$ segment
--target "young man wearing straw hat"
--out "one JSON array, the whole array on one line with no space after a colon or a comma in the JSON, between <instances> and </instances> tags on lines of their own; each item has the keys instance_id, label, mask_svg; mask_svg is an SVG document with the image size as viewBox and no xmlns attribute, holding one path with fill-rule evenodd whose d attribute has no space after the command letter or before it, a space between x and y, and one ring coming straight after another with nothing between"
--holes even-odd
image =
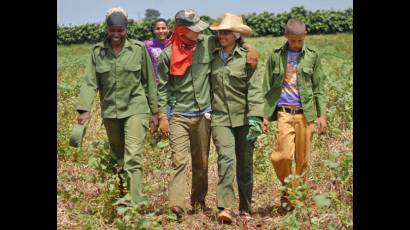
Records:
<instances>
[{"instance_id":1,"label":"young man wearing straw hat","mask_svg":"<svg viewBox=\"0 0 410 230\"><path fill-rule=\"evenodd\" d=\"M87 66L84 81L81 86L77 110L79 112L78 123L83 124L89 120L93 101L98 90L100 94L101 114L112 152L119 162L124 161L124 170L128 175L129 181L130 205L134 205L146 202L146 197L142 192L142 182L144 139L148 128L149 113L155 114L153 118L155 123L156 115L158 111L157 98L157 91L151 59L142 42L127 38L127 12L119 7L108 10L106 17L107 28L107 39L93 46Z\"/></svg>"},{"instance_id":2,"label":"young man wearing straw hat","mask_svg":"<svg viewBox=\"0 0 410 230\"><path fill-rule=\"evenodd\" d=\"M220 47L213 52L213 61L211 65L212 111L211 125L213 138L218 154L218 174L219 178L217 188L217 206L220 211L217 217L220 222L229 223L234 222L236 213L232 210L235 197L233 183L236 174L239 194L239 209L242 217L250 218L253 183L253 156L254 144L257 138L262 132L263 105L262 80L259 76L258 68L254 69L246 62L247 52L241 45L243 37L249 37L252 33L252 29L242 23L242 17L226 12L223 17L216 21L209 29L218 31L218 38Z\"/></svg>"},{"instance_id":3,"label":"young man wearing straw hat","mask_svg":"<svg viewBox=\"0 0 410 230\"><path fill-rule=\"evenodd\" d=\"M210 146L210 138L211 134L209 112L211 112L209 76L210 76L210 65L213 58L212 51L217 47L218 43L215 36L203 35L199 33L210 26L200 18L194 10L180 10L175 17L174 31L167 43L167 46L161 54L158 66L159 82L158 87L159 103L159 126L163 135L170 138L172 169L168 192L169 200L169 205L174 213L180 218L187 208L185 201L185 195L188 189L186 171L190 155L192 162L192 176L191 205L195 211L199 208L205 210L205 198L208 188L208 161ZM169 122L165 114L167 103L172 105L172 114ZM256 63L256 52L253 48L253 59L249 58L248 62Z\"/></svg>"}]
</instances>

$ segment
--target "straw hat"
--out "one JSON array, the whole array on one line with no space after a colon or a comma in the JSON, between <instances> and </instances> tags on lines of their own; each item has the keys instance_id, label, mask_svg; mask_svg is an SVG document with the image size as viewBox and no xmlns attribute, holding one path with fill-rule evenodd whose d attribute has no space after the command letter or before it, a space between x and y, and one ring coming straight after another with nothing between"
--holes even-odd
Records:
<instances>
[{"instance_id":1,"label":"straw hat","mask_svg":"<svg viewBox=\"0 0 410 230\"><path fill-rule=\"evenodd\" d=\"M209 28L212 30L227 30L240 33L243 36L248 37L252 35L252 29L243 23L242 18L243 17L239 16L229 13L225 13L223 17L214 22Z\"/></svg>"}]
</instances>

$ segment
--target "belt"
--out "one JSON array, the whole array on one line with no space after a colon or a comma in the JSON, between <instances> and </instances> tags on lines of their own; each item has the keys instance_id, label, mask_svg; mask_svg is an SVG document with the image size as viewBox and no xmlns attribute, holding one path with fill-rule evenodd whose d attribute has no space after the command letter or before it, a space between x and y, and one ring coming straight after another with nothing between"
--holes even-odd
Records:
<instances>
[{"instance_id":1,"label":"belt","mask_svg":"<svg viewBox=\"0 0 410 230\"><path fill-rule=\"evenodd\" d=\"M277 107L276 111L277 109L277 111L281 111L293 114L299 114L303 113L303 109L293 109L286 107Z\"/></svg>"}]
</instances>

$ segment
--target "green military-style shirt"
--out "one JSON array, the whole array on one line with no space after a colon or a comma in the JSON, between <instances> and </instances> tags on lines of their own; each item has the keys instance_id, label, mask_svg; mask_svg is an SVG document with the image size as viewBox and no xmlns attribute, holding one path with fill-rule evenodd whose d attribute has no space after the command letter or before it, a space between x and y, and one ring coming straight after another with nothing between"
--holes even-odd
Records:
<instances>
[{"instance_id":1,"label":"green military-style shirt","mask_svg":"<svg viewBox=\"0 0 410 230\"><path fill-rule=\"evenodd\" d=\"M139 41L130 39L126 39L124 46L117 58L107 40L103 42L96 44L92 49L89 61L86 67L85 79L81 86L79 100L77 106L77 110L82 111L90 111L97 91L100 93L100 99L101 113L103 118L124 118L136 114L145 114L158 112L157 90L156 83L154 79L153 65L143 43Z\"/></svg>"},{"instance_id":2,"label":"green military-style shirt","mask_svg":"<svg viewBox=\"0 0 410 230\"><path fill-rule=\"evenodd\" d=\"M209 82L210 66L212 59L212 52L218 44L215 36L204 35L200 34L198 38L198 42L192 60L192 65L188 68L183 76L174 76L170 75L170 54L172 45L165 48L160 57L158 67L158 74L159 78L158 91L159 98L158 99L159 111L165 113L166 109L166 105L170 96L174 96L177 100L173 109L174 112L190 112L202 110L210 106L210 87Z\"/></svg>"},{"instance_id":3,"label":"green military-style shirt","mask_svg":"<svg viewBox=\"0 0 410 230\"><path fill-rule=\"evenodd\" d=\"M252 70L246 62L247 50L237 45L234 50L225 63L222 57L222 48L215 51L213 55L214 59L211 65L211 84L212 92L211 96L212 100L212 117L211 126L228 126L233 127L242 126L248 124L248 120L247 117L252 116L263 117L264 101L262 91L262 79L259 75L258 67L256 70Z\"/></svg>"},{"instance_id":4,"label":"green military-style shirt","mask_svg":"<svg viewBox=\"0 0 410 230\"><path fill-rule=\"evenodd\" d=\"M325 111L326 101L323 88L325 77L322 71L320 59L318 53L314 50L304 45L301 51L297 67L297 84L305 117L309 123L310 122L314 121L319 117L325 115ZM263 83L263 88L265 103L264 113L266 118L270 120L276 120L276 113L274 113L281 93L287 62L288 42L285 45L274 50L269 56L266 65Z\"/></svg>"}]
</instances>

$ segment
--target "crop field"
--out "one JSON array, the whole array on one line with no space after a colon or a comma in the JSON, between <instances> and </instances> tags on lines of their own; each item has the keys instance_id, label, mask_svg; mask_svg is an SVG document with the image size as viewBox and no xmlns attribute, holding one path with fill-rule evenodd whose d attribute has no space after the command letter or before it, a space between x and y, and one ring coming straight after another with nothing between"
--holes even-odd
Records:
<instances>
[{"instance_id":1,"label":"crop field","mask_svg":"<svg viewBox=\"0 0 410 230\"><path fill-rule=\"evenodd\" d=\"M314 35L306 37L305 44L314 48L320 53L323 71L326 76L325 89L327 104L328 132L323 135L314 134L310 166L307 172L308 179L306 183L297 176L290 176L292 186L282 188L275 174L270 159L276 124L272 121L268 135L263 134L258 139L254 153L254 172L253 209L252 220L239 219L232 225L220 224L216 221L217 154L212 143L209 164L209 188L206 200L207 206L214 210L211 214L200 213L187 215L179 221L167 206L167 189L171 164L170 157L170 149L168 140L163 140L154 145L154 139L149 133L146 139L144 169L144 192L148 197L148 204L142 208L131 208L115 204L124 194L124 187L118 175L119 167L111 156L107 138L100 114L99 97L95 97L91 120L88 124L87 131L82 147L78 149L68 146L71 130L76 122L77 113L75 109L81 83L85 70L85 66L92 44L82 44L57 47L57 152L58 156L57 169L57 229L64 229L353 229L353 47L353 35L348 33L326 35ZM285 41L285 37L258 37L245 40L257 48L260 55L259 64L263 71L268 54L275 48L281 46ZM291 212L285 213L280 210L280 194L282 189L287 189L295 209ZM238 201L238 194L235 190Z\"/></svg>"}]
</instances>

